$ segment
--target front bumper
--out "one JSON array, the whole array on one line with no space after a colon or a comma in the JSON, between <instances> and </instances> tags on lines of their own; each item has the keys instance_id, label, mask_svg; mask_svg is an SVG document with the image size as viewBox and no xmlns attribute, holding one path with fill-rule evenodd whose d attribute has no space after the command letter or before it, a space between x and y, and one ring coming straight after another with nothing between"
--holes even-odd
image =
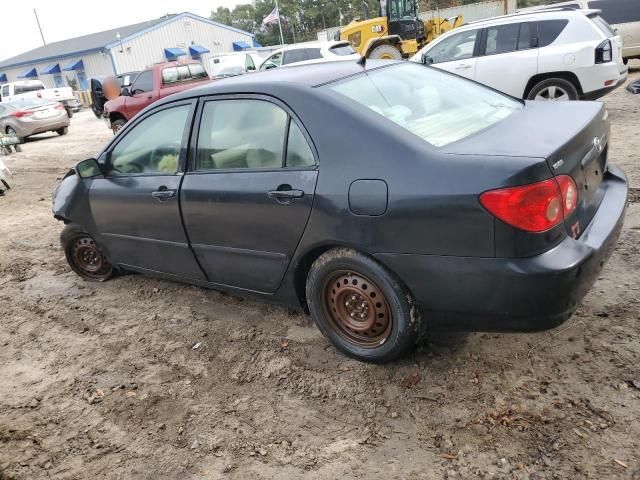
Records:
<instances>
[{"instance_id":1,"label":"front bumper","mask_svg":"<svg viewBox=\"0 0 640 480\"><path fill-rule=\"evenodd\" d=\"M417 299L429 326L476 331L535 331L554 327L568 319L597 279L598 275L614 248L621 232L627 203L628 184L624 173L615 167L610 167L600 187L606 189L602 201L594 217L579 239L567 238L547 252L529 258L488 258L394 254L377 254L377 258L399 275Z\"/></svg>"}]
</instances>

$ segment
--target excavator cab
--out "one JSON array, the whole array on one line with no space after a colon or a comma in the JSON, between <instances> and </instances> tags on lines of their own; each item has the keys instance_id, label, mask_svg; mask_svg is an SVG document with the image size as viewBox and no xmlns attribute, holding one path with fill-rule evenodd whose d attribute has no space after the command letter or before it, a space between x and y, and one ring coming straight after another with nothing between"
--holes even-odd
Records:
<instances>
[{"instance_id":1,"label":"excavator cab","mask_svg":"<svg viewBox=\"0 0 640 480\"><path fill-rule=\"evenodd\" d=\"M418 4L417 0L379 0L380 12L379 10L380 17L386 17L388 24L388 35L398 35L401 40L416 40L419 44L425 37L425 32L424 23L418 18Z\"/></svg>"}]
</instances>

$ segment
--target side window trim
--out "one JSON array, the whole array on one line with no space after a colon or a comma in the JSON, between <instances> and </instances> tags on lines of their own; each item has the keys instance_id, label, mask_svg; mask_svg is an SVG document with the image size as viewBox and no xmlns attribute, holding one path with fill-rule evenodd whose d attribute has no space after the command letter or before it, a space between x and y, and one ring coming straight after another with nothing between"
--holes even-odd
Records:
<instances>
[{"instance_id":1,"label":"side window trim","mask_svg":"<svg viewBox=\"0 0 640 480\"><path fill-rule=\"evenodd\" d=\"M111 153L120 142L138 125L146 119L155 114L167 109L187 105L191 105L187 118L181 141L181 148L177 172L173 175L183 175L186 170L186 163L189 151L189 137L192 130L195 117L197 102L196 100L182 100L163 105L148 112L134 122L127 123L119 133L104 149L98 156L98 162L108 167L111 160ZM131 174L115 176L105 176L105 178L122 178L130 176L140 177L151 176L166 176L166 174L154 173L131 173Z\"/></svg>"},{"instance_id":2,"label":"side window trim","mask_svg":"<svg viewBox=\"0 0 640 480\"><path fill-rule=\"evenodd\" d=\"M310 170L317 169L319 164L319 157L316 147L303 123L295 113L283 102L277 98L268 95L254 94L222 94L212 96L200 97L192 119L192 123L187 152L187 158L185 174L221 174L234 172L239 173L278 171L284 168L288 170ZM269 102L281 108L288 115L284 141L285 143L283 152L282 165L285 165L286 159L286 152L288 141L290 125L290 121L295 121L310 148L314 158L314 165L302 167L282 167L274 169L267 169L263 168L257 169L226 169L196 170L196 163L197 147L199 133L202 123L202 117L206 103L211 101L234 100L261 100Z\"/></svg>"}]
</instances>

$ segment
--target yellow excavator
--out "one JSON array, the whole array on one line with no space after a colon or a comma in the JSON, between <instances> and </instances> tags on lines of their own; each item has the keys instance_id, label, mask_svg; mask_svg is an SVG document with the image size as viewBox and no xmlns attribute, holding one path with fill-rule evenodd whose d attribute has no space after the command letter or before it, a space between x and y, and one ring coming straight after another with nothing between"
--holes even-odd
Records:
<instances>
[{"instance_id":1,"label":"yellow excavator","mask_svg":"<svg viewBox=\"0 0 640 480\"><path fill-rule=\"evenodd\" d=\"M396 59L405 58L415 54L418 50L441 34L462 25L464 21L461 15L446 19L435 17L423 21L418 16L418 0L379 0L379 17L369 19L367 4L363 3L365 10L365 20L355 20L339 30L339 40L348 40L356 51L366 58L377 59Z\"/></svg>"}]
</instances>

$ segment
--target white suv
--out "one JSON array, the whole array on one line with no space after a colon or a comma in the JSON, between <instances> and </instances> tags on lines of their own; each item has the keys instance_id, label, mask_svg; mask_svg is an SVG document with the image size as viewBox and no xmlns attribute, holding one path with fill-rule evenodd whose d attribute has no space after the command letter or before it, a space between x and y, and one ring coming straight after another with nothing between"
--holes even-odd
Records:
<instances>
[{"instance_id":1,"label":"white suv","mask_svg":"<svg viewBox=\"0 0 640 480\"><path fill-rule=\"evenodd\" d=\"M266 70L282 66L297 65L345 60L356 60L360 58L359 54L356 52L348 41L315 41L289 45L277 50L264 60L259 69Z\"/></svg>"},{"instance_id":2,"label":"white suv","mask_svg":"<svg viewBox=\"0 0 640 480\"><path fill-rule=\"evenodd\" d=\"M538 12L529 12L494 18L468 24L444 34L418 52L410 61L424 63L471 79L518 98L541 100L559 100L596 99L621 85L627 79L627 69L622 60L622 40L598 14L597 10L558 9Z\"/></svg>"}]
</instances>

